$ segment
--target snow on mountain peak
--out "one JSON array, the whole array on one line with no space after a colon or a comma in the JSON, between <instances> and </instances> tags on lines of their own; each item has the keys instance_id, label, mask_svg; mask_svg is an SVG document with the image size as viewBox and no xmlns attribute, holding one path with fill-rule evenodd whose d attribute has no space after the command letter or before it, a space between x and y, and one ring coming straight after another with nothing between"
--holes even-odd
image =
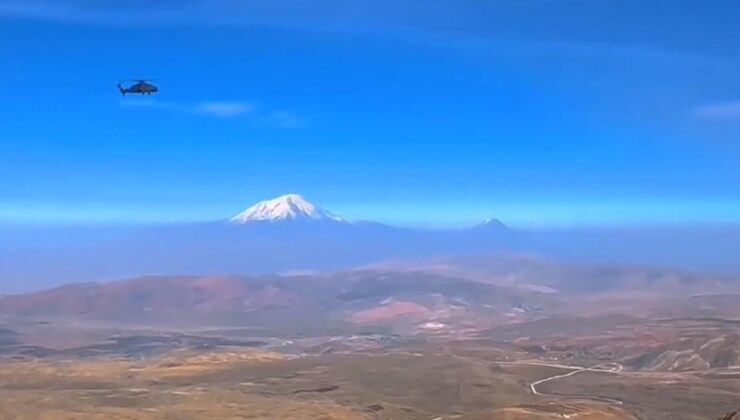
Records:
<instances>
[{"instance_id":1,"label":"snow on mountain peak","mask_svg":"<svg viewBox=\"0 0 740 420\"><path fill-rule=\"evenodd\" d=\"M297 194L288 194L273 199L260 202L256 204L239 214L230 219L230 223L243 224L255 221L305 220L347 222L345 219L311 203L301 196Z\"/></svg>"}]
</instances>

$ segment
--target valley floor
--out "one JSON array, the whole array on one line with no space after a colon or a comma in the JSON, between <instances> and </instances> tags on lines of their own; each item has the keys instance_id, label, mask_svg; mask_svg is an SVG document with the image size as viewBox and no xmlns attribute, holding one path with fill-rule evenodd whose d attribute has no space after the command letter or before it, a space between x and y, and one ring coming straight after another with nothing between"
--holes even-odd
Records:
<instances>
[{"instance_id":1,"label":"valley floor","mask_svg":"<svg viewBox=\"0 0 740 420\"><path fill-rule=\"evenodd\" d=\"M378 334L305 338L296 340L271 338L251 339L162 332L149 336L119 334L116 340L36 355L28 355L29 347L16 347L16 353L7 349L0 365L0 419L430 419L545 419L566 418L589 419L712 419L737 409L740 404L740 369L731 368L676 372L639 369L625 364L619 355L610 360L601 353L584 350L577 355L569 348L496 341L484 338L451 339L445 336L409 337ZM600 338L601 347L610 341Z\"/></svg>"}]
</instances>

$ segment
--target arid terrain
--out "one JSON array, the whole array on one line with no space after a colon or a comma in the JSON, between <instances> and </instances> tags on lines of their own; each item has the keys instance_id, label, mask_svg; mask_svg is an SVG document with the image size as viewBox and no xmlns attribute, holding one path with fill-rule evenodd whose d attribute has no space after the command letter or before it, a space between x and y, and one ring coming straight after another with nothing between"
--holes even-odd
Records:
<instances>
[{"instance_id":1,"label":"arid terrain","mask_svg":"<svg viewBox=\"0 0 740 420\"><path fill-rule=\"evenodd\" d=\"M735 280L656 270L568 267L514 258L502 269L500 260L488 267L466 261L426 262L426 267L397 263L355 271L297 276L230 277L150 277L106 283L84 283L0 299L0 419L203 419L207 418L320 419L718 419L740 408L740 311L733 296Z\"/></svg>"}]
</instances>

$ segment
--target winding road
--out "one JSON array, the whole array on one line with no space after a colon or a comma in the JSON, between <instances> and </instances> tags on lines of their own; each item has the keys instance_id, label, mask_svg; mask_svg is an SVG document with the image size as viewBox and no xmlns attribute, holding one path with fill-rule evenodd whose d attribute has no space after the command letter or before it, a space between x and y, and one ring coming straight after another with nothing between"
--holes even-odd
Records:
<instances>
[{"instance_id":1,"label":"winding road","mask_svg":"<svg viewBox=\"0 0 740 420\"><path fill-rule=\"evenodd\" d=\"M529 384L530 391L534 395L572 398L585 399L623 406L624 402L620 400L598 396L587 396L546 393L538 391L537 387L545 383L560 379L566 378L584 372L592 372L618 374L623 371L624 367L618 363L609 363L596 365L591 367L587 367L536 362L518 362L493 362L491 363L502 365L522 365L539 366L571 370L571 372L555 375L535 381Z\"/></svg>"}]
</instances>

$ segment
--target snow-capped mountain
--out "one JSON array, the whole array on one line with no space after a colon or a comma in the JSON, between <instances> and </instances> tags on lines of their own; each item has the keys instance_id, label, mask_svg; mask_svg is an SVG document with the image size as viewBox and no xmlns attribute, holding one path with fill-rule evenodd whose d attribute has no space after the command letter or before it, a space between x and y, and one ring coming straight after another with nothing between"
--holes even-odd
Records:
<instances>
[{"instance_id":1,"label":"snow-capped mountain","mask_svg":"<svg viewBox=\"0 0 740 420\"><path fill-rule=\"evenodd\" d=\"M264 221L303 220L324 221L328 221L342 223L348 223L347 220L313 204L300 195L296 194L288 194L273 199L260 202L231 218L230 222L236 224L245 224L253 222Z\"/></svg>"}]
</instances>

